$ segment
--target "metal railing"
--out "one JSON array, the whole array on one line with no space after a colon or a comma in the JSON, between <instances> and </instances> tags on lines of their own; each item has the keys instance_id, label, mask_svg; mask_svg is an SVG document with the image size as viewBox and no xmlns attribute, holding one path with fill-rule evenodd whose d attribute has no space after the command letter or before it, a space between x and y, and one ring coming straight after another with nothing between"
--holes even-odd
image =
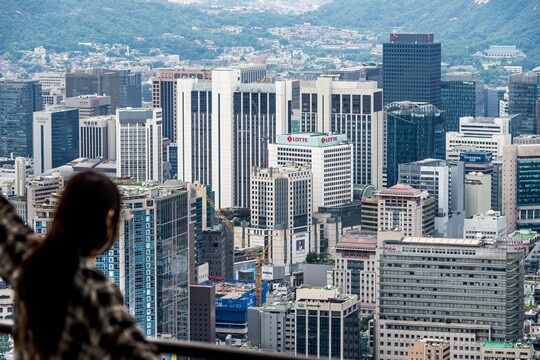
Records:
<instances>
[{"instance_id":1,"label":"metal railing","mask_svg":"<svg viewBox=\"0 0 540 360\"><path fill-rule=\"evenodd\" d=\"M205 359L220 359L251 360L275 360L296 359L295 355L289 355L278 353L272 353L260 351L254 351L234 349L229 347L219 346L212 344L199 342L179 341L155 339L148 340L153 343L158 347L158 351L163 354L174 354L183 357L191 357ZM0 321L0 333L7 334L11 334L12 322ZM302 357L302 359L314 359Z\"/></svg>"}]
</instances>

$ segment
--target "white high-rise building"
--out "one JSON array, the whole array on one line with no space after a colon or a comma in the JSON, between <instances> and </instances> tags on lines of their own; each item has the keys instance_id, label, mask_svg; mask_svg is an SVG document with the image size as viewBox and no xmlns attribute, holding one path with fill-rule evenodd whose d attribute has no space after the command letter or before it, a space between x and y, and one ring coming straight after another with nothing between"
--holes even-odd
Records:
<instances>
[{"instance_id":1,"label":"white high-rise building","mask_svg":"<svg viewBox=\"0 0 540 360\"><path fill-rule=\"evenodd\" d=\"M252 234L257 234L258 230L284 230L280 231L268 231L262 232L265 236L263 244L269 244L268 258L273 265L289 267L290 264L303 262L307 253L313 249L310 239L310 230L312 223L312 174L309 166L291 166L272 168L254 168L251 179L251 226L254 228L247 231Z\"/></svg>"},{"instance_id":2,"label":"white high-rise building","mask_svg":"<svg viewBox=\"0 0 540 360\"><path fill-rule=\"evenodd\" d=\"M483 344L490 341L504 342L519 341L523 335L523 263L524 253L523 246L500 241L495 243L481 239L465 239L414 237L404 237L400 234L387 234L386 239L379 239L376 266L378 295L375 316L375 352L378 360L406 360L408 347L418 339L426 338L439 338L450 342L452 359L480 359L480 350Z\"/></svg>"},{"instance_id":3,"label":"white high-rise building","mask_svg":"<svg viewBox=\"0 0 540 360\"><path fill-rule=\"evenodd\" d=\"M321 206L339 206L352 201L352 176L353 168L352 153L353 147L345 135L318 133L303 133L299 134L292 134L278 135L276 144L269 144L269 167L283 166L289 164L310 164L313 177L313 208L315 212Z\"/></svg>"},{"instance_id":4,"label":"white high-rise building","mask_svg":"<svg viewBox=\"0 0 540 360\"><path fill-rule=\"evenodd\" d=\"M503 149L505 145L511 145L511 140L510 135L503 135L499 134L495 135L473 136L455 132L446 132L446 160L451 161L459 161L461 153L480 152L485 151L491 153L495 157L502 156Z\"/></svg>"},{"instance_id":5,"label":"white high-rise building","mask_svg":"<svg viewBox=\"0 0 540 360\"><path fill-rule=\"evenodd\" d=\"M196 79L178 79L176 85L177 105L178 178L190 182L198 181L202 184L210 184L215 192L217 207L222 208L234 206L246 208L250 206L250 175L253 167L268 167L267 153L269 144L275 142L276 134L282 134L288 131L289 101L292 97L292 82L260 83L243 83L242 78L247 69L219 69L212 71L212 80Z\"/></svg>"},{"instance_id":6,"label":"white high-rise building","mask_svg":"<svg viewBox=\"0 0 540 360\"><path fill-rule=\"evenodd\" d=\"M77 158L79 146L79 110L75 108L69 108L62 106L52 106L45 110L41 111L37 111L33 113L33 146L34 168L34 174L39 175L48 170L65 164Z\"/></svg>"},{"instance_id":7,"label":"white high-rise building","mask_svg":"<svg viewBox=\"0 0 540 360\"><path fill-rule=\"evenodd\" d=\"M80 138L79 157L89 158L93 159L98 158L108 159L112 160L116 158L116 116L112 115L113 116L99 116L83 119L80 120L79 124Z\"/></svg>"},{"instance_id":8,"label":"white high-rise building","mask_svg":"<svg viewBox=\"0 0 540 360\"><path fill-rule=\"evenodd\" d=\"M465 217L470 217L490 210L491 206L491 175L485 174L478 172L470 172L465 175Z\"/></svg>"},{"instance_id":9,"label":"white high-rise building","mask_svg":"<svg viewBox=\"0 0 540 360\"><path fill-rule=\"evenodd\" d=\"M492 153L493 157L497 157L502 156L504 146L512 144L512 136L516 136L519 131L520 125L519 120L521 115L513 115L502 117L460 117L459 132L446 132L446 160L456 161L460 160L460 154L463 153L485 151Z\"/></svg>"},{"instance_id":10,"label":"white high-rise building","mask_svg":"<svg viewBox=\"0 0 540 360\"><path fill-rule=\"evenodd\" d=\"M378 188L383 188L383 170L385 163L385 153L386 145L382 99L382 91L375 81L339 81L339 76L333 75L323 75L315 81L302 81L300 85L300 109L299 132L317 132L345 134L353 146L353 184L371 184Z\"/></svg>"},{"instance_id":11,"label":"white high-rise building","mask_svg":"<svg viewBox=\"0 0 540 360\"><path fill-rule=\"evenodd\" d=\"M15 195L22 196L26 195L26 159L23 157L16 157L15 160Z\"/></svg>"},{"instance_id":12,"label":"white high-rise building","mask_svg":"<svg viewBox=\"0 0 540 360\"><path fill-rule=\"evenodd\" d=\"M508 236L507 232L506 217L499 212L490 210L465 219L464 226L464 237L468 239L487 237L488 238L502 238Z\"/></svg>"},{"instance_id":13,"label":"white high-rise building","mask_svg":"<svg viewBox=\"0 0 540 360\"><path fill-rule=\"evenodd\" d=\"M163 164L161 109L135 108L122 108L117 110L116 141L117 175L120 177L129 177L139 182L149 181L162 182L163 178L163 172L162 168Z\"/></svg>"}]
</instances>

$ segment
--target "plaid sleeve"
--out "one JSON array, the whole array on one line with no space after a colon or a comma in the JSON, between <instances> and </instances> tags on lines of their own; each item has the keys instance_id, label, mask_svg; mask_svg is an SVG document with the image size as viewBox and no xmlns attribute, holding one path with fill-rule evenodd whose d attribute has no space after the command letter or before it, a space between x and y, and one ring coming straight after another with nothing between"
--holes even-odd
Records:
<instances>
[{"instance_id":1,"label":"plaid sleeve","mask_svg":"<svg viewBox=\"0 0 540 360\"><path fill-rule=\"evenodd\" d=\"M19 274L21 264L31 252L36 244L30 237L32 230L24 224L21 218L17 215L15 210L12 205L4 197L0 195L0 277L6 281L13 285Z\"/></svg>"},{"instance_id":2,"label":"plaid sleeve","mask_svg":"<svg viewBox=\"0 0 540 360\"><path fill-rule=\"evenodd\" d=\"M134 320L123 303L123 299L121 294L113 283L106 281L103 287L98 290L97 299L99 303L99 317L103 326L100 345L104 349L110 354L112 359L159 359L156 346L147 341Z\"/></svg>"}]
</instances>

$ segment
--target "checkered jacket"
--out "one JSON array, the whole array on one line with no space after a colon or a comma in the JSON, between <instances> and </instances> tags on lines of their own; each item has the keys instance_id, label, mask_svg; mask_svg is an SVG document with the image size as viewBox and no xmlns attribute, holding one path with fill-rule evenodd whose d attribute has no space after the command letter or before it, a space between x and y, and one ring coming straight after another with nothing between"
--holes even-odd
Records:
<instances>
[{"instance_id":1,"label":"checkered jacket","mask_svg":"<svg viewBox=\"0 0 540 360\"><path fill-rule=\"evenodd\" d=\"M60 337L57 353L49 359L159 359L156 347L146 341L133 318L123 304L123 297L115 285L101 273L95 267L91 262L82 261L74 278L74 287L76 295L68 306L64 329ZM8 201L0 195L0 277L11 284L16 291L22 263L38 245L38 241L33 237L32 230L24 224ZM30 359L30 354L24 348L15 354L16 359ZM24 307L24 303L18 302L15 305L15 314L19 313ZM19 327L18 319L15 315L15 329Z\"/></svg>"}]
</instances>

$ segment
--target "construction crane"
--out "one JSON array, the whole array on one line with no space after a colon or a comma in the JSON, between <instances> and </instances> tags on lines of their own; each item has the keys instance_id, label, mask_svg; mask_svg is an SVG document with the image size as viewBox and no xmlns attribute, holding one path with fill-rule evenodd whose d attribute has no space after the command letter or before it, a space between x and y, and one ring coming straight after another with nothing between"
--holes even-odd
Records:
<instances>
[{"instance_id":1,"label":"construction crane","mask_svg":"<svg viewBox=\"0 0 540 360\"><path fill-rule=\"evenodd\" d=\"M197 193L201 194L204 198L210 205L216 214L216 215L231 231L234 238L236 239L236 234L234 230L234 226L221 211L216 205L213 200L209 198L206 192L202 186L198 187L197 188ZM245 232L243 228L242 231L242 247L245 247Z\"/></svg>"},{"instance_id":2,"label":"construction crane","mask_svg":"<svg viewBox=\"0 0 540 360\"><path fill-rule=\"evenodd\" d=\"M248 248L247 250L254 258L256 262L255 291L256 289L256 303L257 307L262 306L262 266L266 259L266 254L268 250L268 244L263 249L262 254L256 255L253 250ZM198 188L198 193L200 193L215 211L216 215L231 231L234 237L235 232L234 227L230 222L216 206L213 200L209 198L206 192L202 186ZM222 289L224 289L224 282L222 282ZM244 239L241 244L245 246ZM244 234L245 229L243 229Z\"/></svg>"},{"instance_id":3,"label":"construction crane","mask_svg":"<svg viewBox=\"0 0 540 360\"><path fill-rule=\"evenodd\" d=\"M268 244L263 249L262 253L260 255L256 255L254 251L248 248L247 250L254 258L256 262L255 290L256 290L256 307L262 307L262 266L266 259L266 253L268 250Z\"/></svg>"}]
</instances>

